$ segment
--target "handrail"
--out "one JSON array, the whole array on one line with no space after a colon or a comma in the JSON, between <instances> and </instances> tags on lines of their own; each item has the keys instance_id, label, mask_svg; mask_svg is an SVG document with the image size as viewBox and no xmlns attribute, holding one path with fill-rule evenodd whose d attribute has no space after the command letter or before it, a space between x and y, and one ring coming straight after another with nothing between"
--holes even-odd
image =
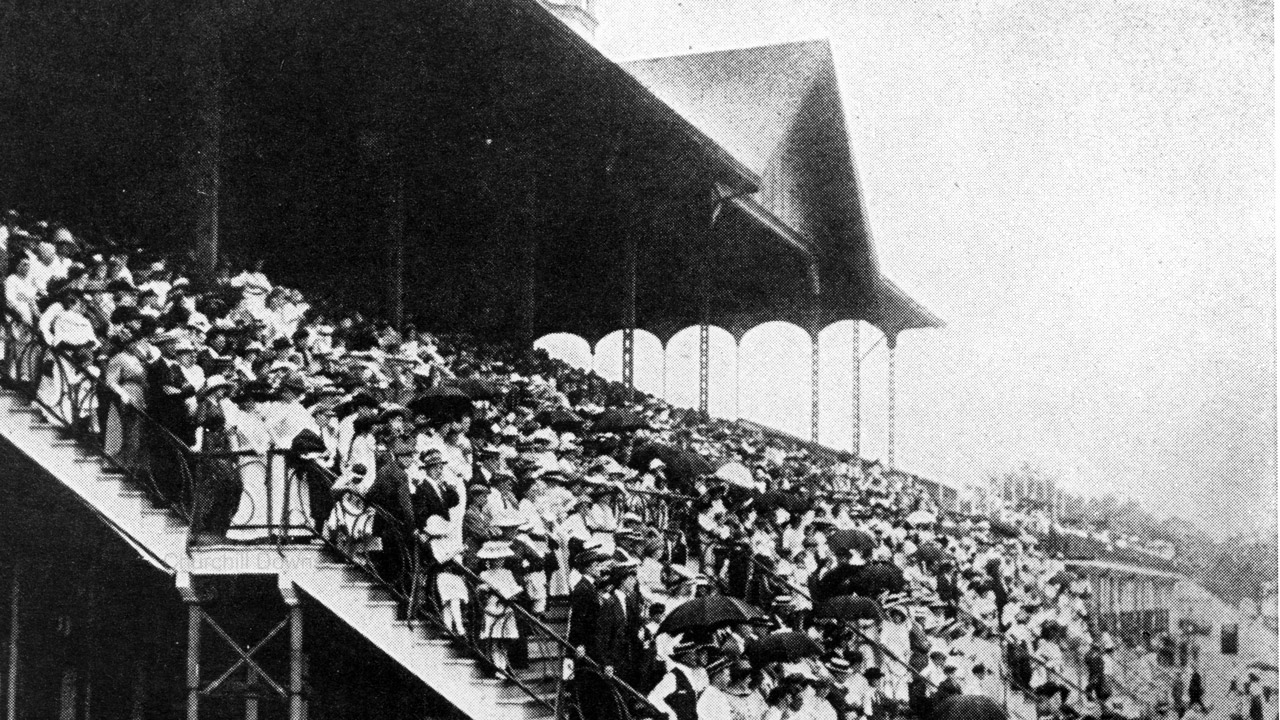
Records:
<instances>
[{"instance_id":1,"label":"handrail","mask_svg":"<svg viewBox=\"0 0 1280 720\"><path fill-rule=\"evenodd\" d=\"M993 628L958 604L954 607L957 612L979 627L996 637L1001 647L1002 656L1007 655L1007 640L1002 632ZM1052 674L1076 691L1083 698L1087 693L1087 688L1081 686L1050 666L1032 652L1028 652L1028 656L1033 663L1037 664L1045 670L1047 674ZM1149 701L1144 700L1128 687L1113 677L1107 676L1112 685L1138 704L1145 707L1150 705ZM1083 660L1071 646L1055 642L1061 651L1072 653L1072 659L1078 666L1084 666Z\"/></svg>"},{"instance_id":2,"label":"handrail","mask_svg":"<svg viewBox=\"0 0 1280 720\"><path fill-rule=\"evenodd\" d=\"M658 710L648 700L646 696L635 689L623 680L608 672L594 659L585 654L579 653L577 648L534 615L519 605L498 594L497 596L500 601L527 622L533 625L564 649L572 653L576 662L585 660L587 667L600 673L602 677L608 678L634 699L639 701L652 710ZM468 568L461 567L462 572L470 579L477 583L482 582L480 578Z\"/></svg>"},{"instance_id":3,"label":"handrail","mask_svg":"<svg viewBox=\"0 0 1280 720\"><path fill-rule=\"evenodd\" d=\"M634 699L643 703L645 707L652 708L647 697L618 677L607 674L595 660L585 656L577 658L577 649L565 638L519 604L498 593L493 595L503 605L556 644L562 649L573 653L577 661L586 661L586 667L596 671ZM470 638L449 634L462 641L492 669L514 683L533 699L554 712L556 708L539 696L512 672L494 666L483 651L470 642ZM391 583L360 563L354 563L378 580L383 587L402 601L413 602L413 598L407 598ZM476 586L484 581L468 567L458 564L453 568L471 583L470 590L474 591ZM399 528L399 519L372 503L368 503L367 507L371 508L393 527L395 532L402 533L403 528ZM439 619L427 613L427 618L445 632L450 633ZM312 463L314 468L332 478L336 478L328 468ZM328 539L320 536L327 546L335 547ZM421 603L419 611L426 606ZM562 683L564 678L557 673ZM409 547L402 543L400 547ZM410 534L410 542L414 541Z\"/></svg>"},{"instance_id":4,"label":"handrail","mask_svg":"<svg viewBox=\"0 0 1280 720\"><path fill-rule=\"evenodd\" d=\"M91 413L99 409L91 403L77 403L69 392L69 379L65 370L78 373L80 382L88 381L94 391L117 403L116 395L105 383L96 367L87 368L59 348L48 345L38 330L6 310L4 328L5 356L3 374L12 386L39 406L49 418L58 420L61 427L82 441L90 443L109 462L135 480L148 485L156 498L187 521L190 534L193 518L192 509L182 501L191 497L194 481L193 468L181 457L184 453L209 459L260 455L251 451L237 451L222 453L194 453L189 446L142 409L130 405L130 412L147 425L147 432L160 440L181 459L176 465L182 476L176 495L161 490L149 472L140 472L109 452L101 438L106 428L94 433L81 426L84 420L93 420ZM59 367L54 370L59 382L57 404L62 405L64 400L72 399L70 408L72 417L67 418L61 407L53 407L41 397L40 384L46 376L41 367L44 356L52 356ZM553 711L557 710L513 673L488 663L492 668L534 700ZM402 601L410 601L396 587L359 562L351 563L373 577L376 583ZM272 447L264 457L269 502L271 495L271 479L275 470L272 456L289 453L285 450ZM331 549L350 560L354 560L308 524L302 527ZM487 656L465 638L460 638L482 662L488 662ZM538 621L535 626L562 644L567 642ZM296 473L285 470L285 493L287 514L290 479ZM155 452L155 447L138 447L137 451L149 455ZM329 470L311 462L310 468L332 475ZM23 332L21 336L14 331L15 321ZM283 535L276 534L277 546L283 542ZM282 525L285 532L299 528ZM524 610L504 600L504 604ZM401 531L393 525L392 533ZM384 511L371 505L379 514Z\"/></svg>"},{"instance_id":5,"label":"handrail","mask_svg":"<svg viewBox=\"0 0 1280 720\"><path fill-rule=\"evenodd\" d=\"M925 676L921 672L899 657L879 640L866 635L855 623L850 623L847 627L864 640L872 645L876 650L905 668L913 675L924 681L927 687L937 690L938 685ZM751 557L753 566L782 587L790 589L798 593L811 604L813 603L811 595L803 588L796 587L761 562L758 556L753 553Z\"/></svg>"},{"instance_id":6,"label":"handrail","mask_svg":"<svg viewBox=\"0 0 1280 720\"><path fill-rule=\"evenodd\" d=\"M190 510L181 501L190 494L191 470L182 463L182 482L176 498L161 490L151 473L138 473L119 458L111 455L101 440L79 425L92 417L81 404L75 401L78 395L68 393L66 374L60 368L67 367L80 375L80 382L88 382L94 390L114 399L115 393L108 388L95 367L86 367L59 348L48 345L38 328L30 325L6 308L4 315L4 332L5 354L3 375L10 385L40 407L46 416L60 420L64 429L79 439L90 443L115 467L148 486L155 496L189 522L191 518ZM40 385L44 374L41 367L46 356L52 356L59 379L57 404L70 397L72 418L64 417L62 407L51 407L41 396ZM129 412L147 424L147 437L162 439L169 450L179 456L190 448L141 408L130 406ZM145 447L137 450L150 455L155 448ZM26 337L15 334L15 327L22 329ZM22 370L30 371L30 377L24 377ZM97 410L95 403L85 402Z\"/></svg>"},{"instance_id":7,"label":"handrail","mask_svg":"<svg viewBox=\"0 0 1280 720\"><path fill-rule=\"evenodd\" d=\"M417 617L429 622L437 629L465 646L474 659L482 663L489 669L515 685L531 699L554 713L554 704L547 702L523 681L509 668L501 668L494 664L484 650L476 645L470 637L453 633L440 618L429 612L423 612L425 605L412 596L406 596L396 584L396 579L383 578L376 570L349 553L321 533L315 533L324 545L344 558L374 581L380 588L393 596L397 601L407 604ZM401 567L412 568L415 561L410 549L416 540L411 533L406 536L398 518L383 508L373 503L366 503L366 507L382 519L384 531L388 528L399 538L397 545L402 550ZM330 479L336 480L334 472L311 460L309 468L325 475ZM335 510L342 508L342 504L335 504ZM506 599L496 595L507 605ZM459 565L460 570L470 573Z\"/></svg>"},{"instance_id":8,"label":"handrail","mask_svg":"<svg viewBox=\"0 0 1280 720\"><path fill-rule=\"evenodd\" d=\"M47 418L58 421L64 431L98 451L110 464L146 487L161 505L175 512L188 523L188 548L194 540L196 495L199 475L206 470L205 463L219 459L260 457L264 467L267 524L263 525L234 524L230 530L268 530L268 541L273 541L281 554L286 537L308 525L290 525L291 474L286 472L284 478L274 478L273 457L280 455L289 456L288 450L272 447L265 454L247 450L224 452L196 451L144 409L128 405L107 385L101 367L82 362L59 347L49 345L37 329L7 310L4 315L3 341L7 352L3 366L3 377L15 388L39 407ZM112 407L123 416L126 412L146 427L133 439L139 446L129 449L138 455L134 460L143 470L127 459L115 456L106 447L107 426L94 428L96 419L109 419ZM167 488L160 482L151 464L161 458L167 462L163 469L180 476L179 482ZM286 504L277 516L270 504L279 489ZM46 398L44 381L56 379L56 398ZM47 360L53 361L52 376L43 370ZM107 409L100 406L103 400L112 404ZM277 488L275 482L284 482L284 488Z\"/></svg>"}]
</instances>

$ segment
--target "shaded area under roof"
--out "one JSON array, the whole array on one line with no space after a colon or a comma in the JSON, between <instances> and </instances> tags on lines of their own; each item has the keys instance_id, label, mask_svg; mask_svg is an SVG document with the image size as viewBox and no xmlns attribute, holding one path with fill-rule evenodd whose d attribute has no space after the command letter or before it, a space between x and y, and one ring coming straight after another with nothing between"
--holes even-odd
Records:
<instances>
[{"instance_id":1,"label":"shaded area under roof","mask_svg":"<svg viewBox=\"0 0 1280 720\"><path fill-rule=\"evenodd\" d=\"M406 240L406 309L432 327L496 336L569 331L593 341L625 325L627 242L637 247L636 325L665 338L700 320L705 292L711 323L735 330L775 319L813 327L815 287L821 290L820 320L905 318L903 328L917 321L876 273L828 49L820 43L742 51L721 81L742 83L759 70L752 91L776 116L750 115L730 134L670 99L608 60L532 0L349 3L336 0L199 4L222 30L219 54L191 44L191 16L163 0L51 0L10 10L3 118L13 137L5 158L12 189L3 200L90 217L111 231L178 249L189 246L194 224L189 137L199 123L192 110L189 66L195 57L222 62L221 224L224 253L236 260L263 257L271 274L311 292L377 312L384 301L391 220L399 207ZM727 198L714 222L715 199Z\"/></svg>"},{"instance_id":2,"label":"shaded area under roof","mask_svg":"<svg viewBox=\"0 0 1280 720\"><path fill-rule=\"evenodd\" d=\"M940 327L943 322L880 274L848 138L844 112L830 46L826 41L808 41L747 48L671 56L623 63L628 72L760 178L759 192L752 198L769 222L795 234L811 251L820 270L823 297L821 322L827 323L848 319L864 319L891 335L911 328Z\"/></svg>"}]
</instances>

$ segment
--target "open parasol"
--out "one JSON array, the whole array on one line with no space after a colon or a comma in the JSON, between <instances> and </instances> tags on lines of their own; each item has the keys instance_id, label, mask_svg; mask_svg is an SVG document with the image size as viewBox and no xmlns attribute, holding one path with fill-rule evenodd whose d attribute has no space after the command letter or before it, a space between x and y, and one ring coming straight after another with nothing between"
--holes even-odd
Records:
<instances>
[{"instance_id":1,"label":"open parasol","mask_svg":"<svg viewBox=\"0 0 1280 720\"><path fill-rule=\"evenodd\" d=\"M765 619L764 614L757 608L739 599L717 594L713 594L691 599L676 607L664 618L658 629L659 633L665 633L674 635L686 632L711 630L729 625L751 622Z\"/></svg>"},{"instance_id":2,"label":"open parasol","mask_svg":"<svg viewBox=\"0 0 1280 720\"><path fill-rule=\"evenodd\" d=\"M813 611L813 618L818 619L855 620L881 620L881 609L878 603L870 598L856 595L842 595L825 600L816 604Z\"/></svg>"},{"instance_id":3,"label":"open parasol","mask_svg":"<svg viewBox=\"0 0 1280 720\"><path fill-rule=\"evenodd\" d=\"M598 433L622 433L651 428L646 419L635 412L614 408L610 408L601 413L594 421L591 426L591 431Z\"/></svg>"},{"instance_id":4,"label":"open parasol","mask_svg":"<svg viewBox=\"0 0 1280 720\"><path fill-rule=\"evenodd\" d=\"M816 657L822 654L822 649L815 640L805 633L793 631L785 631L771 634L763 638L749 641L746 645L745 654L752 664L758 667L775 662L794 662L807 657Z\"/></svg>"}]
</instances>

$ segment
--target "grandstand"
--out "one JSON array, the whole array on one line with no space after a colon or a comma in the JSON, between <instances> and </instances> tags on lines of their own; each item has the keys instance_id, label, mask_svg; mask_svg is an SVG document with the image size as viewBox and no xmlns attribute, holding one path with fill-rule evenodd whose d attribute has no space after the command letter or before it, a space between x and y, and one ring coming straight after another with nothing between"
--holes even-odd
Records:
<instances>
[{"instance_id":1,"label":"grandstand","mask_svg":"<svg viewBox=\"0 0 1280 720\"><path fill-rule=\"evenodd\" d=\"M3 578L6 595L5 717L381 717L476 718L619 717L652 713L655 683L575 649L568 565L610 546L608 574L631 563L672 606L710 588L758 603L761 622L827 633L820 656L749 663L783 690L798 659L821 676L847 660L835 637L887 678L883 697L902 717L935 717L912 703L941 691L931 647L893 644L918 619L918 634L994 674L966 685L1014 718L1036 718L1036 689L1053 682L1091 714L1149 715L1158 697L1088 669L1084 653L1102 627L1169 628L1168 595L1076 612L1062 572L1085 584L1115 561L1097 549L1065 541L1060 551L997 518L959 516L953 487L898 470L871 462L762 426L713 420L706 415L707 332L786 319L810 332L816 373L818 331L837 320L862 320L884 332L892 356L899 333L943 324L880 272L859 190L828 45L812 42L612 64L533 0L427 3L170 4L60 1L5 9L13 133L1 191L25 212L5 218L10 275L0 410ZM634 391L634 333L646 329L664 340L691 324L702 328L702 412L682 415ZM874 624L809 624L826 588L804 564L842 530L866 545L837 551L897 570L896 587L861 592L877 608ZM461 504L429 517L449 529L400 522L399 507L372 499L405 456L404 474L465 467ZM201 344L202 386L174 402L125 403L130 363L148 360L152 343L177 356L193 337ZM533 337L564 331L592 340L624 330L624 383L616 386L528 351ZM495 568L508 532L527 533L540 561L558 558L541 591L505 594ZM538 535L534 516L504 524L500 476L567 496L567 505ZM365 402L375 411L335 460L321 424L309 451L281 432ZM211 543L211 486L229 478L261 504L240 508ZM469 598L455 617L417 573L432 562ZM31 267L52 268L44 241L62 245L67 270L33 279ZM128 293L158 298L159 305L115 317ZM151 390L194 378L177 358ZM737 627L740 658L770 638ZM1002 561L1017 609L996 600ZM255 406L280 408L250 438ZM425 449L387 429L407 425L428 439ZM188 409L187 402L226 408L220 422ZM1063 657L1049 616L1080 652ZM456 531L456 568L440 556ZM214 376L235 387L218 406ZM943 599L945 573L966 590ZM801 677L796 698L827 681ZM826 529L792 527L810 512ZM130 285L109 261L126 257ZM480 449L502 461L490 471Z\"/></svg>"}]
</instances>

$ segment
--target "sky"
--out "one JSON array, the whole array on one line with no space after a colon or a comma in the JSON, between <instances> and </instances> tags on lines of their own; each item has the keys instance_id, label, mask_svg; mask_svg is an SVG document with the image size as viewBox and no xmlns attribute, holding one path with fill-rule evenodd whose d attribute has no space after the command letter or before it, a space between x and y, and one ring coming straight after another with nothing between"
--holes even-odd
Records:
<instances>
[{"instance_id":1,"label":"sky","mask_svg":"<svg viewBox=\"0 0 1280 720\"><path fill-rule=\"evenodd\" d=\"M973 484L1030 462L1087 496L1111 492L1137 499L1158 515L1180 515L1217 534L1274 528L1276 509L1274 50L1272 6L1259 2L1000 0L597 0L600 25L594 42L610 59L621 60L813 39L832 43L852 147L881 270L947 322L944 329L908 332L898 339L896 462L907 471ZM712 410L724 415L740 414L807 437L809 430L809 342L797 328L772 325L751 332L737 351L726 333L713 336ZM822 441L847 448L852 440L850 323L834 326L821 338ZM639 384L680 404L697 404L695 328L671 341L664 364L656 338L640 342ZM887 350L874 329L862 326L862 453L884 458L887 442ZM579 365L593 362L584 341L560 338L543 344ZM620 376L617 336L603 340L594 365L606 376Z\"/></svg>"}]
</instances>

